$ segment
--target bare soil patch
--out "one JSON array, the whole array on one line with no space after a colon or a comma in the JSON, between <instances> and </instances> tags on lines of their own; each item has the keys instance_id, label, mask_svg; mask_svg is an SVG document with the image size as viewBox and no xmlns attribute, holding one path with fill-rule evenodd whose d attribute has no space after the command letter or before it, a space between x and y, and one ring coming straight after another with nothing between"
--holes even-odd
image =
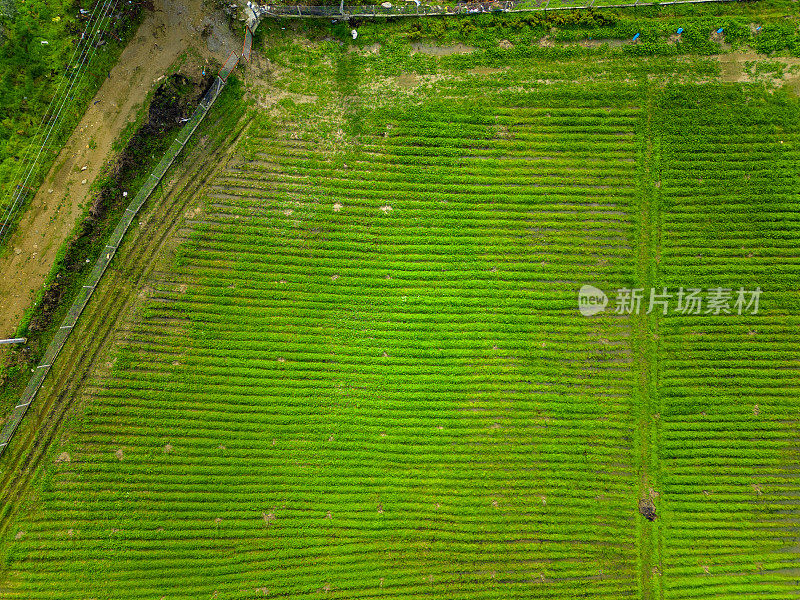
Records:
<instances>
[{"instance_id":1,"label":"bare soil patch","mask_svg":"<svg viewBox=\"0 0 800 600\"><path fill-rule=\"evenodd\" d=\"M754 52L730 52L732 53L722 54L718 56L720 62L721 72L721 80L728 82L742 82L747 80L744 70L744 63L748 61L753 61L758 60L763 57Z\"/></svg>"},{"instance_id":2,"label":"bare soil patch","mask_svg":"<svg viewBox=\"0 0 800 600\"><path fill-rule=\"evenodd\" d=\"M540 47L553 47L555 46L555 42L551 39L549 35L546 35L540 39L538 43L539 48Z\"/></svg>"},{"instance_id":3,"label":"bare soil patch","mask_svg":"<svg viewBox=\"0 0 800 600\"><path fill-rule=\"evenodd\" d=\"M491 75L504 72L506 70L502 68L488 67L475 67L467 71L474 75L478 75L482 76L487 75Z\"/></svg>"},{"instance_id":4,"label":"bare soil patch","mask_svg":"<svg viewBox=\"0 0 800 600\"><path fill-rule=\"evenodd\" d=\"M795 93L800 92L800 59L795 57L769 56L759 54L752 50L745 50L721 54L717 56L721 69L721 79L726 82L737 82L741 83L761 81L774 88L787 84ZM760 66L760 70L755 67Z\"/></svg>"},{"instance_id":5,"label":"bare soil patch","mask_svg":"<svg viewBox=\"0 0 800 600\"><path fill-rule=\"evenodd\" d=\"M411 45L412 49L412 53L419 53L437 56L444 56L456 54L468 54L473 52L476 48L460 43L450 46L440 46L435 44L419 42L413 42Z\"/></svg>"},{"instance_id":6,"label":"bare soil patch","mask_svg":"<svg viewBox=\"0 0 800 600\"><path fill-rule=\"evenodd\" d=\"M418 77L413 73L404 73L396 78L397 83L400 87L409 88L413 88L418 86L420 82Z\"/></svg>"}]
</instances>

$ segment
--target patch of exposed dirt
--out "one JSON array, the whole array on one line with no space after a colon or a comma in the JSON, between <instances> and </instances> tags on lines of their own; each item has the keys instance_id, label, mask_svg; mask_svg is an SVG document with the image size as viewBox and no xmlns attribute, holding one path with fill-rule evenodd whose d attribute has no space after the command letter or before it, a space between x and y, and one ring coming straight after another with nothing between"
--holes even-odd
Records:
<instances>
[{"instance_id":1,"label":"patch of exposed dirt","mask_svg":"<svg viewBox=\"0 0 800 600\"><path fill-rule=\"evenodd\" d=\"M800 59L793 57L771 57L748 50L725 53L716 56L720 63L721 71L720 77L722 81L743 83L750 82L762 82L769 88L776 89L786 84L796 94L800 94Z\"/></svg>"},{"instance_id":2,"label":"patch of exposed dirt","mask_svg":"<svg viewBox=\"0 0 800 600\"><path fill-rule=\"evenodd\" d=\"M538 41L538 46L541 47L554 47L555 45L554 41L551 39L549 35L546 35Z\"/></svg>"},{"instance_id":3,"label":"patch of exposed dirt","mask_svg":"<svg viewBox=\"0 0 800 600\"><path fill-rule=\"evenodd\" d=\"M400 87L409 88L413 88L419 86L419 79L416 74L412 73L405 73L395 78L397 83Z\"/></svg>"},{"instance_id":4,"label":"patch of exposed dirt","mask_svg":"<svg viewBox=\"0 0 800 600\"><path fill-rule=\"evenodd\" d=\"M413 42L411 45L412 49L412 53L419 53L437 56L444 56L456 54L468 54L473 52L476 48L460 43L450 46L440 46L435 44L419 42Z\"/></svg>"},{"instance_id":5,"label":"patch of exposed dirt","mask_svg":"<svg viewBox=\"0 0 800 600\"><path fill-rule=\"evenodd\" d=\"M599 39L588 39L582 40L577 43L584 48L597 48L606 44L610 47L619 47L627 43L627 40L620 39L614 38L603 38Z\"/></svg>"},{"instance_id":6,"label":"patch of exposed dirt","mask_svg":"<svg viewBox=\"0 0 800 600\"><path fill-rule=\"evenodd\" d=\"M224 16L205 7L202 0L154 0L155 10L147 13L143 22L127 46L67 142L8 242L11 251L0 259L0 270L5 274L0 281L0 297L3 301L0 317L0 337L11 337L54 264L57 252L74 229L90 199L89 184L99 175L112 154L112 144L120 135L126 125L136 117L137 111L158 79L190 47L207 60L215 59L221 63L238 44L232 34L226 30ZM210 33L204 37L201 33L210 24Z\"/></svg>"},{"instance_id":7,"label":"patch of exposed dirt","mask_svg":"<svg viewBox=\"0 0 800 600\"><path fill-rule=\"evenodd\" d=\"M506 70L502 68L488 67L475 67L467 71L471 74L481 76L491 75L504 72Z\"/></svg>"},{"instance_id":8,"label":"patch of exposed dirt","mask_svg":"<svg viewBox=\"0 0 800 600\"><path fill-rule=\"evenodd\" d=\"M379 54L381 47L381 43L374 43L369 45L366 45L360 48L357 46L348 46L347 50L351 53L357 53L363 55L370 55Z\"/></svg>"},{"instance_id":9,"label":"patch of exposed dirt","mask_svg":"<svg viewBox=\"0 0 800 600\"><path fill-rule=\"evenodd\" d=\"M748 81L745 71L745 62L758 60L764 58L754 52L732 52L718 55L721 69L721 79L726 82L743 82Z\"/></svg>"}]
</instances>

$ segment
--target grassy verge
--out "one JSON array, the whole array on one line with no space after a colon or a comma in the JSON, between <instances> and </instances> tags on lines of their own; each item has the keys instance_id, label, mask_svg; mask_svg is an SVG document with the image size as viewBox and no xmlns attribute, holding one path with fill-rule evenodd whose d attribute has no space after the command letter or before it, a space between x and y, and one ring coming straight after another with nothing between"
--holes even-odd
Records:
<instances>
[{"instance_id":1,"label":"grassy verge","mask_svg":"<svg viewBox=\"0 0 800 600\"><path fill-rule=\"evenodd\" d=\"M462 43L506 57L516 55L533 56L552 54L554 59L560 58L561 48L551 48L550 44L598 41L630 40L639 33L635 43L612 47L610 54L639 56L692 54L707 55L747 46L764 55L779 52L800 56L800 22L792 5L785 2L735 3L629 8L602 8L507 14L500 13L463 16L450 16L394 19L390 28L381 20L352 19L349 23L330 24L326 21L308 21L291 25L311 37L331 35L344 42L351 40L350 31L355 27L360 34L354 44L362 48L376 43L395 46L404 42L430 40L442 44ZM287 26L287 20L263 21L259 28L267 30ZM477 60L481 53L473 53L472 60ZM506 47L503 51L499 48L502 41ZM538 44L544 38L549 44Z\"/></svg>"},{"instance_id":2,"label":"grassy verge","mask_svg":"<svg viewBox=\"0 0 800 600\"><path fill-rule=\"evenodd\" d=\"M41 2L18 3L0 16L0 94L0 188L4 192L0 200L0 213L4 218L12 199L12 191L35 157L51 122L65 94L69 94L50 138L26 186L27 193L22 202L29 200L40 185L64 144L142 20L144 13L141 2L126 2L103 22L103 34L91 38L97 47L90 48L84 74L70 87L69 78L75 65L68 63L88 24L76 16L79 9L93 10L88 2L73 3L63 1L45 4ZM24 204L15 211L11 223L12 229L25 209Z\"/></svg>"}]
</instances>

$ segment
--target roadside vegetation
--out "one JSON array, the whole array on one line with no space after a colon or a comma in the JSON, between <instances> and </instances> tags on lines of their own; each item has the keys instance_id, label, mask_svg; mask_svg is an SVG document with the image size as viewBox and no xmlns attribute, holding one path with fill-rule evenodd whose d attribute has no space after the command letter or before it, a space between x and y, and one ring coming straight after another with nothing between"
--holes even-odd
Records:
<instances>
[{"instance_id":1,"label":"roadside vegetation","mask_svg":"<svg viewBox=\"0 0 800 600\"><path fill-rule=\"evenodd\" d=\"M12 195L45 141L45 133L53 122L57 123L35 169L25 186L24 198L29 199L41 183L65 141L79 120L142 18L142 2L121 2L99 23L102 34L91 37L93 44L81 43L81 36L89 23L88 16L102 14L102 6L95 3L60 0L56 2L9 0L0 6L0 139L0 220L10 216L12 224L22 210L7 215ZM85 52L74 52L79 45Z\"/></svg>"}]
</instances>

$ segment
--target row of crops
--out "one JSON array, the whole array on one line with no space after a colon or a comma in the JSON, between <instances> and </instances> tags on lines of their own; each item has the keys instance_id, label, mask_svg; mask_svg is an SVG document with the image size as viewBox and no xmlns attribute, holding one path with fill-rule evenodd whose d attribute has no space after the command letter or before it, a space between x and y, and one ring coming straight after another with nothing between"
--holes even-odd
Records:
<instances>
[{"instance_id":1,"label":"row of crops","mask_svg":"<svg viewBox=\"0 0 800 600\"><path fill-rule=\"evenodd\" d=\"M169 269L151 271L151 294L119 337L125 340L85 388L88 409L68 424L62 445L10 532L0 596L14 598L503 598L797 598L798 438L798 165L800 142L797 100L743 85L662 86L645 75L655 65L596 65L614 82L572 84L563 65L553 63L531 76L550 85L516 81L513 69L495 77L440 80L427 100L425 93L307 105L284 102L268 117L257 114L230 159L216 173L174 234L186 237ZM758 314L582 315L576 309L576 291L585 283L603 288L761 288ZM658 518L649 524L637 509L643 495L653 500ZM316 73L315 85L325 89L325 68Z\"/></svg>"},{"instance_id":2,"label":"row of crops","mask_svg":"<svg viewBox=\"0 0 800 600\"><path fill-rule=\"evenodd\" d=\"M797 242L800 226L797 166L800 154L797 104L782 97L766 97L756 88L725 87L675 90L665 95L659 112L661 209L660 283L673 287L761 287L763 292L758 313L704 318L671 315L658 322L661 346L658 382L660 420L658 448L663 508L663 571L661 581L663 598L796 598L798 594L797 521L800 511L798 400L800 396L800 322L797 284L800 278Z\"/></svg>"},{"instance_id":3,"label":"row of crops","mask_svg":"<svg viewBox=\"0 0 800 600\"><path fill-rule=\"evenodd\" d=\"M640 115L633 94L589 100L575 87L477 111L473 103L451 106L444 117L436 104L369 115L360 134L334 153L306 134L308 123L287 111L283 128L251 127L232 162L213 178L173 271L154 275L153 292L111 371L92 380L90 408L69 440L70 462L60 462L13 552L21 574L17 598L125 597L130 598L380 597L421 598L639 597L636 536L636 431L630 321L625 317L582 318L575 309L575 289L589 279L620 286L634 276L631 211L635 209Z\"/></svg>"}]
</instances>

